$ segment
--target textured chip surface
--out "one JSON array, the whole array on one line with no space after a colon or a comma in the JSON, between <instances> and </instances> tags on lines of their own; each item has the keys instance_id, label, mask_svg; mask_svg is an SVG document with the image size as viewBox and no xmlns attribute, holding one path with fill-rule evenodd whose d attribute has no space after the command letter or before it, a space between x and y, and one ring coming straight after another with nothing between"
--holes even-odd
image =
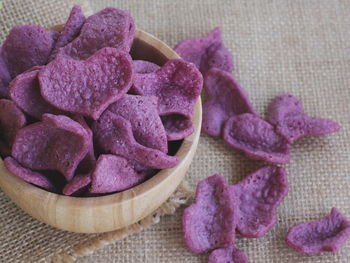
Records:
<instances>
[{"instance_id":1,"label":"textured chip surface","mask_svg":"<svg viewBox=\"0 0 350 263\"><path fill-rule=\"evenodd\" d=\"M274 163L287 163L290 159L290 146L285 139L274 131L274 127L270 124L257 116L249 113L245 113L228 119L223 130L223 139L229 146L242 152L249 158L257 160L262 160Z\"/></svg>"},{"instance_id":2,"label":"textured chip surface","mask_svg":"<svg viewBox=\"0 0 350 263\"><path fill-rule=\"evenodd\" d=\"M268 114L270 123L276 126L276 131L287 139L289 143L292 143L301 137L309 135L322 135L332 133L337 131L340 129L340 125L332 120L321 118L312 117L307 115L304 111L302 103L294 96L290 94L285 94L275 98L270 104L268 108Z\"/></svg>"},{"instance_id":3,"label":"textured chip surface","mask_svg":"<svg viewBox=\"0 0 350 263\"><path fill-rule=\"evenodd\" d=\"M194 253L200 253L212 250L213 249L232 245L235 241L235 225L236 223L234 211L235 203L228 184L225 178L221 175L216 174L201 181L197 186L195 198L195 202L184 210L183 219L183 229L184 241L187 247Z\"/></svg>"},{"instance_id":4,"label":"textured chip surface","mask_svg":"<svg viewBox=\"0 0 350 263\"><path fill-rule=\"evenodd\" d=\"M160 68L160 66L154 63L148 61L140 60L133 60L134 68L135 73L142 74L152 73Z\"/></svg>"},{"instance_id":5,"label":"textured chip surface","mask_svg":"<svg viewBox=\"0 0 350 263\"><path fill-rule=\"evenodd\" d=\"M91 175L89 174L81 174L73 177L73 179L64 186L63 191L62 191L64 195L72 195L86 187L91 183Z\"/></svg>"},{"instance_id":6,"label":"textured chip surface","mask_svg":"<svg viewBox=\"0 0 350 263\"><path fill-rule=\"evenodd\" d=\"M208 259L208 263L249 263L248 259L244 252L238 249L233 246L229 246L231 247L221 248L217 249L212 252L211 253Z\"/></svg>"},{"instance_id":7,"label":"textured chip surface","mask_svg":"<svg viewBox=\"0 0 350 263\"><path fill-rule=\"evenodd\" d=\"M44 99L52 105L61 110L90 117L96 120L109 105L123 96L131 86L133 77L132 60L128 53L111 48L103 48L85 61L79 61L60 57L51 62L39 72L39 81L42 95Z\"/></svg>"},{"instance_id":8,"label":"textured chip surface","mask_svg":"<svg viewBox=\"0 0 350 263\"><path fill-rule=\"evenodd\" d=\"M321 219L296 225L290 228L286 236L286 241L289 246L300 253L309 254L317 254L323 252L335 252L341 249L342 245L350 238L350 221L345 218L336 208L332 208L330 215L327 216Z\"/></svg>"},{"instance_id":9,"label":"textured chip surface","mask_svg":"<svg viewBox=\"0 0 350 263\"><path fill-rule=\"evenodd\" d=\"M279 205L287 194L288 190L287 174L284 168L273 166L266 166L257 170L249 175L237 184L231 186L232 193L237 200L239 200L236 212L237 218L237 229L242 236L252 238L261 237L271 229L276 224L276 210Z\"/></svg>"},{"instance_id":10,"label":"textured chip surface","mask_svg":"<svg viewBox=\"0 0 350 263\"><path fill-rule=\"evenodd\" d=\"M7 98L9 97L8 92L8 87L11 80L11 77L9 72L3 55L2 46L0 46L0 98Z\"/></svg>"},{"instance_id":11,"label":"textured chip surface","mask_svg":"<svg viewBox=\"0 0 350 263\"><path fill-rule=\"evenodd\" d=\"M230 73L214 68L206 73L204 80L204 88L209 99L203 103L203 112L202 131L209 135L217 137L221 136L223 127L226 120L233 116L245 113L257 114L252 105L246 93L234 79Z\"/></svg>"},{"instance_id":12,"label":"textured chip surface","mask_svg":"<svg viewBox=\"0 0 350 263\"><path fill-rule=\"evenodd\" d=\"M194 127L191 119L183 115L177 114L168 114L170 115L162 116L161 119L166 132L167 140L170 141L180 140L190 135L194 132Z\"/></svg>"}]
</instances>

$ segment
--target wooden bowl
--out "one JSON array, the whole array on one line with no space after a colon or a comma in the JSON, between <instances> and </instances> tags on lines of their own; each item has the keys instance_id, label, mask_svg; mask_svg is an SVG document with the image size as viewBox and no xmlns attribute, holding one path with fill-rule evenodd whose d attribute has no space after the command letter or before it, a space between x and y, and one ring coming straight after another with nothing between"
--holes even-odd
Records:
<instances>
[{"instance_id":1,"label":"wooden bowl","mask_svg":"<svg viewBox=\"0 0 350 263\"><path fill-rule=\"evenodd\" d=\"M110 231L122 228L132 224L152 213L173 193L184 177L187 171L195 153L199 139L201 127L201 100L199 99L195 106L193 118L193 122L195 129L194 133L190 136L184 139L179 149L176 154L180 159L180 163L174 168L162 170L153 177L145 182L137 186L125 191L100 197L91 197L83 198L64 196L48 192L30 184L10 174L4 166L3 162L0 157L0 187L12 201L13 201L22 209L35 218L47 224L60 229L74 232L85 233L98 233ZM180 58L171 48L161 41L153 36L140 30L137 30L131 53L134 59L141 59L150 61L163 65L168 59ZM54 29L60 29L58 26Z\"/></svg>"}]
</instances>

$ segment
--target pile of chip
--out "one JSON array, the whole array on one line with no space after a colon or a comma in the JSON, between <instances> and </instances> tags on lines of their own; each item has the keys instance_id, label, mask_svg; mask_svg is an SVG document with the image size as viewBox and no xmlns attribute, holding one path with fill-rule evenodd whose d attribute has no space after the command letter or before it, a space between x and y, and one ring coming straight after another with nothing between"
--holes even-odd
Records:
<instances>
[{"instance_id":1,"label":"pile of chip","mask_svg":"<svg viewBox=\"0 0 350 263\"><path fill-rule=\"evenodd\" d=\"M192 120L194 106L202 90L203 80L201 73L193 64L180 59L170 60L163 65L157 65L149 61L133 60L130 53L135 33L135 24L129 12L114 8L107 8L86 18L79 6L74 6L66 23L61 32L51 31L39 26L31 25L16 26L12 29L0 49L0 151L7 169L16 176L26 181L49 191L61 194L77 196L93 196L126 190L149 179L161 169L173 168L180 160L170 152L172 145L176 145L194 131Z\"/></svg>"}]
</instances>

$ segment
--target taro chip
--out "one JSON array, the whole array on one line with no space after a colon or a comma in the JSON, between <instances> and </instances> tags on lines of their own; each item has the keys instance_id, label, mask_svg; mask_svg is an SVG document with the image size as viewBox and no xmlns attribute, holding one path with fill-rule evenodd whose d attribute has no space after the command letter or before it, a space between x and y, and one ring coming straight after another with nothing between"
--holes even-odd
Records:
<instances>
[{"instance_id":1,"label":"taro chip","mask_svg":"<svg viewBox=\"0 0 350 263\"><path fill-rule=\"evenodd\" d=\"M79 60L83 60L86 59L102 48L109 47L117 49L121 51L129 52L134 38L135 30L134 22L129 12L114 8L109 7L87 18L81 29L79 36L65 46L59 49L57 56L64 56Z\"/></svg>"},{"instance_id":2,"label":"taro chip","mask_svg":"<svg viewBox=\"0 0 350 263\"><path fill-rule=\"evenodd\" d=\"M304 111L302 103L294 96L289 94L285 94L277 97L271 102L268 108L269 122L276 126L276 131L287 139L289 143L292 143L301 137L309 135L322 135L332 133L337 131L340 129L340 125L332 120L321 118L312 117L307 115Z\"/></svg>"},{"instance_id":3,"label":"taro chip","mask_svg":"<svg viewBox=\"0 0 350 263\"><path fill-rule=\"evenodd\" d=\"M119 191L123 191L132 187L142 182L145 178L141 175L136 173L132 167L128 164L128 160L124 158L114 155L105 155L101 154L97 161L96 166L92 174L92 181L90 189L90 193L107 193Z\"/></svg>"},{"instance_id":4,"label":"taro chip","mask_svg":"<svg viewBox=\"0 0 350 263\"><path fill-rule=\"evenodd\" d=\"M168 149L167 140L167 136L163 125L158 113L158 99L154 96L148 96L128 95L126 94L119 100L108 107L109 111L130 121L134 137L137 142L146 147L156 149L161 151L167 153Z\"/></svg>"},{"instance_id":5,"label":"taro chip","mask_svg":"<svg viewBox=\"0 0 350 263\"><path fill-rule=\"evenodd\" d=\"M195 200L193 204L185 209L182 220L183 224L183 229L184 241L187 247L194 253L201 253L222 247L233 245L235 241L235 225L236 223L234 211L235 203L228 184L225 178L221 175L216 174L201 181L197 186Z\"/></svg>"},{"instance_id":6,"label":"taro chip","mask_svg":"<svg viewBox=\"0 0 350 263\"><path fill-rule=\"evenodd\" d=\"M134 68L135 73L142 74L152 73L160 68L160 66L154 63L148 61L140 60L133 60Z\"/></svg>"},{"instance_id":7,"label":"taro chip","mask_svg":"<svg viewBox=\"0 0 350 263\"><path fill-rule=\"evenodd\" d=\"M42 67L37 68L37 66L32 69L25 72L19 75L11 82L9 91L11 99L27 114L40 120L44 113L49 113L57 115L64 113L57 109L46 102L42 97L40 93L40 89L38 80L37 76L39 71Z\"/></svg>"},{"instance_id":8,"label":"taro chip","mask_svg":"<svg viewBox=\"0 0 350 263\"><path fill-rule=\"evenodd\" d=\"M222 248L217 249L212 252L211 253L208 259L208 263L249 263L248 259L244 252L232 246L228 247Z\"/></svg>"},{"instance_id":9,"label":"taro chip","mask_svg":"<svg viewBox=\"0 0 350 263\"><path fill-rule=\"evenodd\" d=\"M25 127L18 131L15 141L12 148L12 155L21 165L34 170L54 170L62 173L65 177L67 181L71 180L77 167L80 162L88 152L91 140L90 135L85 128L78 123L65 116L59 115L44 114L42 122L38 122Z\"/></svg>"},{"instance_id":10,"label":"taro chip","mask_svg":"<svg viewBox=\"0 0 350 263\"><path fill-rule=\"evenodd\" d=\"M189 38L178 43L174 49L184 60L194 63L199 70L204 74L205 74L207 70L214 67L224 71L231 72L233 71L233 61L232 56L228 50L224 45L222 41L221 34L221 30L219 27L215 27L206 37L197 37Z\"/></svg>"},{"instance_id":11,"label":"taro chip","mask_svg":"<svg viewBox=\"0 0 350 263\"><path fill-rule=\"evenodd\" d=\"M11 80L11 76L10 75L5 61L3 55L2 48L0 45L0 98L7 98L9 97L8 92L8 87Z\"/></svg>"},{"instance_id":12,"label":"taro chip","mask_svg":"<svg viewBox=\"0 0 350 263\"><path fill-rule=\"evenodd\" d=\"M72 195L77 196L78 194L76 193L78 193L85 189L91 182L91 175L89 174L80 174L75 176L74 176L72 180L66 184L62 191L64 195Z\"/></svg>"},{"instance_id":13,"label":"taro chip","mask_svg":"<svg viewBox=\"0 0 350 263\"><path fill-rule=\"evenodd\" d=\"M345 218L336 208L332 208L330 215L318 220L299 224L291 227L286 236L286 242L288 246L301 253L308 254L318 254L322 252L337 252L350 237L350 221Z\"/></svg>"},{"instance_id":14,"label":"taro chip","mask_svg":"<svg viewBox=\"0 0 350 263\"><path fill-rule=\"evenodd\" d=\"M172 141L184 139L186 137L190 135L194 132L194 129L193 124L191 119L185 116L178 114L169 114L171 115L166 115L161 117L161 119L165 129L168 141Z\"/></svg>"},{"instance_id":15,"label":"taro chip","mask_svg":"<svg viewBox=\"0 0 350 263\"><path fill-rule=\"evenodd\" d=\"M99 118L103 111L112 103L116 101L124 95L129 89L132 83L133 77L132 59L128 53L111 48L105 48L100 50L85 61L80 61L59 57L50 63L39 72L39 81L42 95L45 100L52 105L61 110L90 117L95 120Z\"/></svg>"},{"instance_id":16,"label":"taro chip","mask_svg":"<svg viewBox=\"0 0 350 263\"><path fill-rule=\"evenodd\" d=\"M240 86L233 78L231 74L221 70L213 68L206 73L204 80L204 88L209 99L203 103L203 112L202 131L209 135L217 137L221 136L223 127L226 120L233 116L245 113L257 114L249 100L248 96Z\"/></svg>"},{"instance_id":17,"label":"taro chip","mask_svg":"<svg viewBox=\"0 0 350 263\"><path fill-rule=\"evenodd\" d=\"M37 65L45 65L54 46L58 33L53 31L46 31L42 26L28 25L23 25L19 26L15 26L10 32L3 45L3 55L12 79L19 74Z\"/></svg>"},{"instance_id":18,"label":"taro chip","mask_svg":"<svg viewBox=\"0 0 350 263\"><path fill-rule=\"evenodd\" d=\"M38 186L49 191L55 192L55 188L53 184L51 183L49 179L42 174L31 170L20 165L15 159L11 157L7 157L4 161L4 163L9 172L16 176L17 177L27 182Z\"/></svg>"},{"instance_id":19,"label":"taro chip","mask_svg":"<svg viewBox=\"0 0 350 263\"><path fill-rule=\"evenodd\" d=\"M106 111L97 122L96 120L92 127L96 144L104 153L112 153L123 157L127 159L136 161L143 165L158 169L164 169L173 167L178 164L179 160L177 157L167 155L161 151L143 146L136 141L133 135L131 123L122 117L108 111Z\"/></svg>"},{"instance_id":20,"label":"taro chip","mask_svg":"<svg viewBox=\"0 0 350 263\"><path fill-rule=\"evenodd\" d=\"M237 208L236 215L237 213L237 229L242 236L247 237L254 238L263 236L267 232L276 224L276 210L279 205L287 194L288 190L287 174L284 168L272 166L266 166L261 168L249 175L238 184L231 186L232 193L239 202Z\"/></svg>"},{"instance_id":21,"label":"taro chip","mask_svg":"<svg viewBox=\"0 0 350 263\"><path fill-rule=\"evenodd\" d=\"M274 127L254 114L246 113L236 116L234 116L227 120L223 130L223 138L226 143L233 148L242 152L248 157L255 160L262 160L273 163L287 163L290 159L290 146L285 139L274 131Z\"/></svg>"}]
</instances>

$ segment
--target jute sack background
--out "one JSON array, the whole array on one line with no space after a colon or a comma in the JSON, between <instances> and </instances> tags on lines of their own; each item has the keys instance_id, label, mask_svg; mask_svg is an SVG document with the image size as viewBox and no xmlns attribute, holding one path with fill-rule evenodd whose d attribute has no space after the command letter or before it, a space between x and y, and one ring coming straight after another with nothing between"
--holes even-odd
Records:
<instances>
[{"instance_id":1,"label":"jute sack background","mask_svg":"<svg viewBox=\"0 0 350 263\"><path fill-rule=\"evenodd\" d=\"M234 55L235 67L234 75L248 93L256 109L264 116L268 102L275 96L287 91L301 98L307 111L312 115L328 117L341 122L342 130L329 136L304 138L293 145L292 161L285 166L289 174L290 191L288 195L278 210L278 223L264 238L254 239L238 238L237 246L245 251L252 262L347 262L350 255L350 241L339 253L310 256L300 255L288 248L283 241L287 229L297 223L322 217L329 212L331 207L336 206L350 219L350 50L350 2L329 0L291 1L282 0L226 1L195 0L151 1L84 1L85 5L94 12L111 5L131 11L138 27L153 34L173 46L179 41L190 36L203 35L217 25L222 27L224 41ZM1 192L0 197L0 262L34 262L44 260L69 258L65 254L69 253L75 257L86 252L84 240L93 240L91 236L74 234L52 229L32 219L19 210ZM207 255L195 255L187 251L181 240L181 208L174 215L162 217L160 223L77 260L77 262L206 262ZM265 163L250 160L231 150L220 141L203 135L194 161L187 175L192 189L198 181L214 173L222 173L231 183L235 183ZM34 23L48 26L60 23L66 19L70 6L77 1L17 1L4 1L0 16L0 37L2 41L12 26L19 23ZM187 192L181 189L179 197L174 197L170 203L173 208L186 200ZM107 243L115 237L111 235L99 242L99 246ZM157 222L157 218L144 224ZM129 234L133 229L119 234ZM81 243L80 250L75 249Z\"/></svg>"}]
</instances>

